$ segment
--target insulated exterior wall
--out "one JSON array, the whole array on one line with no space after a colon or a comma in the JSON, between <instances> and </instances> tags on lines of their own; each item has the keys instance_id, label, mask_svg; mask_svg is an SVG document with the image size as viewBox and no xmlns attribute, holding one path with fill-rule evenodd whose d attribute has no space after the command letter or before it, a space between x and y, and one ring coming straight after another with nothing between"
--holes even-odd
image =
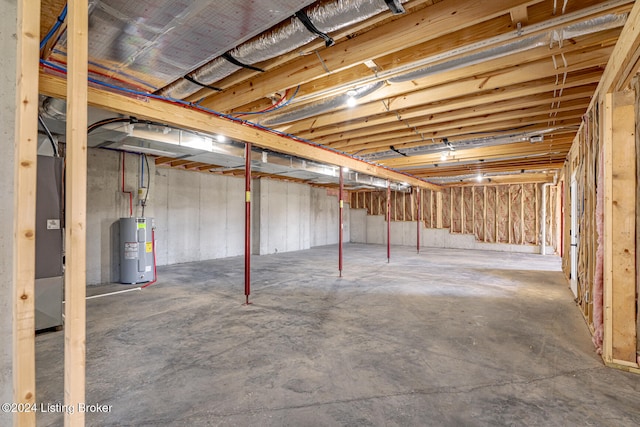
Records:
<instances>
[{"instance_id":1,"label":"insulated exterior wall","mask_svg":"<svg viewBox=\"0 0 640 427\"><path fill-rule=\"evenodd\" d=\"M452 187L451 190L451 224L450 228L451 232L458 233L462 233L462 229L463 213L462 205L463 201L462 196L462 191L463 191L461 187Z\"/></svg>"},{"instance_id":2,"label":"insulated exterior wall","mask_svg":"<svg viewBox=\"0 0 640 427\"><path fill-rule=\"evenodd\" d=\"M438 221L438 199L441 198L442 228L448 228L450 233L473 235L478 242L538 246L540 243L542 183L528 183L526 184L493 184L466 186L451 186L438 193L426 190L421 193L421 205L420 220L426 229L436 228ZM416 191L410 192L392 192L391 207L392 222L412 222L416 220L417 210L417 202ZM550 251L557 249L558 235L561 230L559 226L559 211L557 206L560 202L559 194L556 186L549 186L547 202L547 223L546 234L549 241L547 247ZM380 191L352 193L351 202L355 209L365 209L368 215L385 215L386 194ZM415 227L413 233L415 239Z\"/></svg>"},{"instance_id":3,"label":"insulated exterior wall","mask_svg":"<svg viewBox=\"0 0 640 427\"><path fill-rule=\"evenodd\" d=\"M522 244L522 217L521 213L522 207L522 187L519 185L509 186L510 198L509 218L510 230L510 234L509 243Z\"/></svg>"},{"instance_id":4,"label":"insulated exterior wall","mask_svg":"<svg viewBox=\"0 0 640 427\"><path fill-rule=\"evenodd\" d=\"M485 219L486 215L485 208L485 187L474 187L473 198L473 215L472 224L475 236L477 240L482 241L486 241L485 231L486 227L486 223Z\"/></svg>"},{"instance_id":5,"label":"insulated exterior wall","mask_svg":"<svg viewBox=\"0 0 640 427\"><path fill-rule=\"evenodd\" d=\"M499 186L496 190L497 216L496 214L497 228L497 238L496 242L503 243L510 243L509 234L509 223L510 219L509 204L510 198L508 186Z\"/></svg>"},{"instance_id":6,"label":"insulated exterior wall","mask_svg":"<svg viewBox=\"0 0 640 427\"><path fill-rule=\"evenodd\" d=\"M485 186L486 198L486 212L485 241L490 242L497 242L497 212L496 208L497 204L497 187L493 186Z\"/></svg>"},{"instance_id":7,"label":"insulated exterior wall","mask_svg":"<svg viewBox=\"0 0 640 427\"><path fill-rule=\"evenodd\" d=\"M462 232L465 233L475 234L474 225L474 211L475 213L474 204L475 202L474 197L475 189L474 187L466 188L462 187L463 195L463 221L462 223L463 227Z\"/></svg>"},{"instance_id":8,"label":"insulated exterior wall","mask_svg":"<svg viewBox=\"0 0 640 427\"><path fill-rule=\"evenodd\" d=\"M446 189L442 192L442 227L452 229L451 206L451 192Z\"/></svg>"},{"instance_id":9,"label":"insulated exterior wall","mask_svg":"<svg viewBox=\"0 0 640 427\"><path fill-rule=\"evenodd\" d=\"M536 198L536 188L535 184L525 184L523 187L523 210L524 218L522 218L524 232L523 243L528 244L535 244L537 241L537 217L536 213L539 205Z\"/></svg>"}]
</instances>

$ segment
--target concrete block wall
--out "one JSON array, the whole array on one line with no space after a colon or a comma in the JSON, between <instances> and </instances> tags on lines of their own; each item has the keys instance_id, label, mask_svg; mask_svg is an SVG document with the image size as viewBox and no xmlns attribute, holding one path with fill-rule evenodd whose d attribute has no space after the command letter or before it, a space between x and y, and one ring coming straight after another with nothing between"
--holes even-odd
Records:
<instances>
[{"instance_id":1,"label":"concrete block wall","mask_svg":"<svg viewBox=\"0 0 640 427\"><path fill-rule=\"evenodd\" d=\"M156 168L153 162L149 162L151 174L146 171L141 183L141 156L128 153L125 157L125 190L133 193L134 216L142 216L142 208L139 202L138 187L143 184L150 186L145 215L156 219L156 257L158 265L172 264L244 255L244 217L245 201L244 178L207 174L168 168ZM338 199L324 189L296 183L258 178L252 182L252 253L263 254L308 249L313 246L338 243ZM91 148L88 153L87 278L89 285L119 281L119 218L129 216L129 195L122 192L122 154L118 152ZM349 206L345 203L344 216L344 241L349 242Z\"/></svg>"},{"instance_id":2,"label":"concrete block wall","mask_svg":"<svg viewBox=\"0 0 640 427\"><path fill-rule=\"evenodd\" d=\"M540 253L540 247L532 245L521 245L497 243L488 243L478 242L473 234L451 234L448 229L433 229L422 226L420 230L421 247L468 249L526 253ZM378 244L387 244L387 229L385 217L381 215L367 215L366 209L351 209L351 241L355 243ZM391 222L391 245L415 246L417 242L417 225L415 221Z\"/></svg>"},{"instance_id":3,"label":"concrete block wall","mask_svg":"<svg viewBox=\"0 0 640 427\"><path fill-rule=\"evenodd\" d=\"M339 240L339 201L337 196L325 188L315 187L311 189L311 247L327 245L337 244ZM348 242L351 240L350 235L350 210L349 203L344 202L343 211L343 242Z\"/></svg>"},{"instance_id":4,"label":"concrete block wall","mask_svg":"<svg viewBox=\"0 0 640 427\"><path fill-rule=\"evenodd\" d=\"M259 209L256 213L259 217L259 228L256 229L259 234L259 242L254 245L254 252L257 245L259 255L307 249L311 248L310 229L311 203L311 188L307 185L289 182L265 179L259 179L254 186L254 198L259 198Z\"/></svg>"}]
</instances>

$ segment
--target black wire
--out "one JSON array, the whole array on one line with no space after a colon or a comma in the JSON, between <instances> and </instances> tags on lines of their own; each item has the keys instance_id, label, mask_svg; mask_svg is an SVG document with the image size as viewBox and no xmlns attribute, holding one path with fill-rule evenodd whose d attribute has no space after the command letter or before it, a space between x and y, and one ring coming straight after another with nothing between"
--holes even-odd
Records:
<instances>
[{"instance_id":1,"label":"black wire","mask_svg":"<svg viewBox=\"0 0 640 427\"><path fill-rule=\"evenodd\" d=\"M38 120L40 124L44 129L47 135L52 147L55 158L59 156L57 147L54 140L53 136L49 129L46 125L41 115L38 115Z\"/></svg>"}]
</instances>

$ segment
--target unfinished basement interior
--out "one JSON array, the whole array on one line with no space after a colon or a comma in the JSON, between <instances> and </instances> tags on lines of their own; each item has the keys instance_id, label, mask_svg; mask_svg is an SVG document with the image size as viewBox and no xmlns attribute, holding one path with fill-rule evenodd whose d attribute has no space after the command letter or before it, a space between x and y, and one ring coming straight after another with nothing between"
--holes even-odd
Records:
<instances>
[{"instance_id":1,"label":"unfinished basement interior","mask_svg":"<svg viewBox=\"0 0 640 427\"><path fill-rule=\"evenodd\" d=\"M0 129L6 150L0 158L0 188L7 197L0 210L0 426L293 426L640 425L640 249L640 5L631 0L162 0L19 0L2 2L1 33Z\"/></svg>"}]
</instances>

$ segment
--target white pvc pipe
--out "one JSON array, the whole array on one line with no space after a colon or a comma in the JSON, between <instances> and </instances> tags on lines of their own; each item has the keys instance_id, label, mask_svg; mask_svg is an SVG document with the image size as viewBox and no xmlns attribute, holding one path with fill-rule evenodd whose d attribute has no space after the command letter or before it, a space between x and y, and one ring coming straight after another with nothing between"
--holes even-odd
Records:
<instances>
[{"instance_id":1,"label":"white pvc pipe","mask_svg":"<svg viewBox=\"0 0 640 427\"><path fill-rule=\"evenodd\" d=\"M541 205L542 203L541 226L541 249L540 251L541 255L546 255L546 199L547 187L548 187L554 184L550 183L546 183L542 185L542 200Z\"/></svg>"},{"instance_id":2,"label":"white pvc pipe","mask_svg":"<svg viewBox=\"0 0 640 427\"><path fill-rule=\"evenodd\" d=\"M101 297L119 294L134 291L140 290L141 292L142 288L140 287L135 287L137 288L132 288L124 290L117 291L101 294L86 297L86 300L93 299ZM63 301L64 304L67 301Z\"/></svg>"}]
</instances>

